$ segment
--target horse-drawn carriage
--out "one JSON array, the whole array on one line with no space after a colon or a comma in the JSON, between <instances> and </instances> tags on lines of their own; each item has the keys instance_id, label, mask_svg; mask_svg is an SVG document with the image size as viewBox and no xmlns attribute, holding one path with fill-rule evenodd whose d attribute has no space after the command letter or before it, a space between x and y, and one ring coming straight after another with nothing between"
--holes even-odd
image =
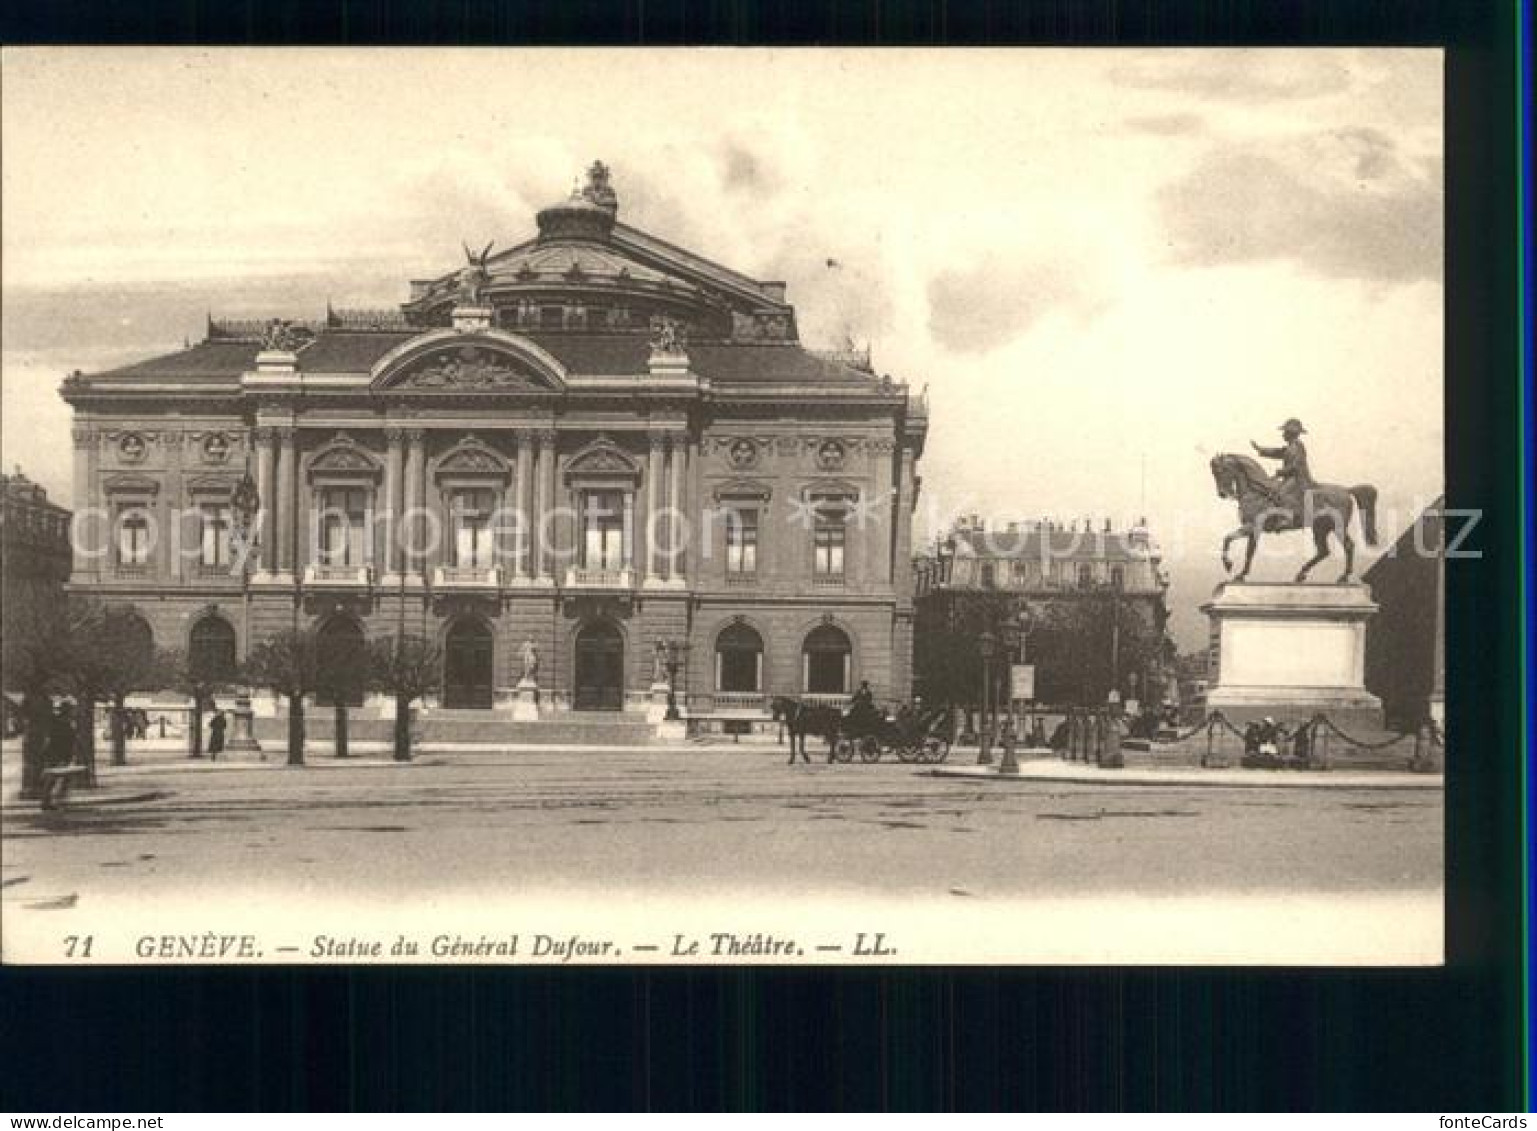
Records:
<instances>
[{"instance_id":1,"label":"horse-drawn carriage","mask_svg":"<svg viewBox=\"0 0 1537 1131\"><path fill-rule=\"evenodd\" d=\"M790 736L792 761L798 748L804 758L806 735L820 735L828 744L828 761L877 763L887 752L903 763L937 763L945 760L950 752L949 712L943 708L921 711L912 706L904 706L890 717L870 704L862 707L857 703L845 713L829 706L805 704L796 700L775 699L773 716L786 724Z\"/></svg>"}]
</instances>

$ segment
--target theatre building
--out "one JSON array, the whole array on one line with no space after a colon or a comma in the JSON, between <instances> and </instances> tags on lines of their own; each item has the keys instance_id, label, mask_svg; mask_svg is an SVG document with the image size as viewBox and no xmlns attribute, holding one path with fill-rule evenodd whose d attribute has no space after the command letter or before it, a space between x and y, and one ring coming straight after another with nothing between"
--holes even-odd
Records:
<instances>
[{"instance_id":1,"label":"theatre building","mask_svg":"<svg viewBox=\"0 0 1537 1131\"><path fill-rule=\"evenodd\" d=\"M344 644L406 630L439 638L444 652L443 690L428 710L510 718L521 678L538 685L540 718L572 712L646 712L671 671L687 712L703 720L760 717L771 695L845 697L864 679L881 699L904 700L910 692L912 641L910 525L927 422L924 403L862 356L804 348L782 283L755 280L623 223L607 169L595 163L582 190L538 213L536 236L415 283L398 310L330 311L315 321L209 322L206 338L167 356L65 380L63 394L74 410L75 487L81 517L71 585L107 601L134 605L161 646L244 653L255 640L298 626ZM243 569L232 492L247 474L257 491L256 552ZM370 698L360 716L387 709Z\"/></svg>"}]
</instances>

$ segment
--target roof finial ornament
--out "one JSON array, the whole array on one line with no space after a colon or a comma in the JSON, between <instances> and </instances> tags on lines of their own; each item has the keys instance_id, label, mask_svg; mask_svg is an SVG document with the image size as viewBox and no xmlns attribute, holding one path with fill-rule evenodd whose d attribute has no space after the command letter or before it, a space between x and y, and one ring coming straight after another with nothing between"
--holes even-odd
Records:
<instances>
[{"instance_id":1,"label":"roof finial ornament","mask_svg":"<svg viewBox=\"0 0 1537 1131\"><path fill-rule=\"evenodd\" d=\"M494 239L479 253L472 251L467 243L462 240L468 266L460 271L458 283L460 295L465 304L474 306L480 303L483 289L489 281L488 261L494 246Z\"/></svg>"},{"instance_id":2,"label":"roof finial ornament","mask_svg":"<svg viewBox=\"0 0 1537 1131\"><path fill-rule=\"evenodd\" d=\"M594 160L586 172L586 183L580 194L583 198L611 212L617 212L617 196L611 184L611 175L609 167L599 160Z\"/></svg>"}]
</instances>

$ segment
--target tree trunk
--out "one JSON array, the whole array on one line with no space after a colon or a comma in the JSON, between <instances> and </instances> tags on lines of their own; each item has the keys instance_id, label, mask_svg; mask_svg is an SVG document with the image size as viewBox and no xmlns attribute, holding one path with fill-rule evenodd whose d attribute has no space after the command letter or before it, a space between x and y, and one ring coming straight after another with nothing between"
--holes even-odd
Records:
<instances>
[{"instance_id":1,"label":"tree trunk","mask_svg":"<svg viewBox=\"0 0 1537 1131\"><path fill-rule=\"evenodd\" d=\"M349 743L349 709L344 699L338 697L334 705L334 757L345 758L350 756Z\"/></svg>"},{"instance_id":2,"label":"tree trunk","mask_svg":"<svg viewBox=\"0 0 1537 1131\"><path fill-rule=\"evenodd\" d=\"M116 766L126 765L125 696L118 695L113 697L110 721L111 735L111 763Z\"/></svg>"},{"instance_id":3,"label":"tree trunk","mask_svg":"<svg viewBox=\"0 0 1537 1131\"><path fill-rule=\"evenodd\" d=\"M395 700L394 741L393 760L405 762L411 760L410 706L411 700L397 695Z\"/></svg>"},{"instance_id":4,"label":"tree trunk","mask_svg":"<svg viewBox=\"0 0 1537 1131\"><path fill-rule=\"evenodd\" d=\"M23 740L23 769L20 795L22 799L34 799L41 796L42 773L46 763L51 711L49 699L43 692L30 691L25 694L23 701L23 713L25 725Z\"/></svg>"},{"instance_id":5,"label":"tree trunk","mask_svg":"<svg viewBox=\"0 0 1537 1131\"><path fill-rule=\"evenodd\" d=\"M190 758L201 758L203 754L202 727L202 717L204 700L201 692L195 692L192 697L192 702L190 714L189 735L191 745Z\"/></svg>"},{"instance_id":6,"label":"tree trunk","mask_svg":"<svg viewBox=\"0 0 1537 1131\"><path fill-rule=\"evenodd\" d=\"M304 753L305 729L303 696L298 695L289 695L288 754L287 765L305 765Z\"/></svg>"},{"instance_id":7,"label":"tree trunk","mask_svg":"<svg viewBox=\"0 0 1537 1131\"><path fill-rule=\"evenodd\" d=\"M81 695L77 701L76 716L76 735L75 744L77 761L86 768L85 785L93 788L97 785L96 766L96 748L94 728L95 714L95 700Z\"/></svg>"}]
</instances>

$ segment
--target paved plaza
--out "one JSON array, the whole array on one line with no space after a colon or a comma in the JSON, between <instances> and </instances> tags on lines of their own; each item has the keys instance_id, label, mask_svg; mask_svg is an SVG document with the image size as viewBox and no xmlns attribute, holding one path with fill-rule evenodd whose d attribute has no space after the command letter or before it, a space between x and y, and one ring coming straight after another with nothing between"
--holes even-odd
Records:
<instances>
[{"instance_id":1,"label":"paved plaza","mask_svg":"<svg viewBox=\"0 0 1537 1131\"><path fill-rule=\"evenodd\" d=\"M163 754L159 762L104 769L100 794L81 793L62 811L47 813L15 802L17 754L7 751L3 840L4 910L9 914L57 914L126 887L146 902L189 890L231 892L258 885L340 894L361 887L383 898L448 891L463 883L515 893L534 885L693 894L770 887L949 899L1109 893L1432 891L1441 887L1443 806L1439 790L1112 786L1065 782L991 782L930 776L907 764L787 765L780 750L745 746L735 750L571 750L428 756L406 765L318 756L304 769L269 763L195 763Z\"/></svg>"}]
</instances>

